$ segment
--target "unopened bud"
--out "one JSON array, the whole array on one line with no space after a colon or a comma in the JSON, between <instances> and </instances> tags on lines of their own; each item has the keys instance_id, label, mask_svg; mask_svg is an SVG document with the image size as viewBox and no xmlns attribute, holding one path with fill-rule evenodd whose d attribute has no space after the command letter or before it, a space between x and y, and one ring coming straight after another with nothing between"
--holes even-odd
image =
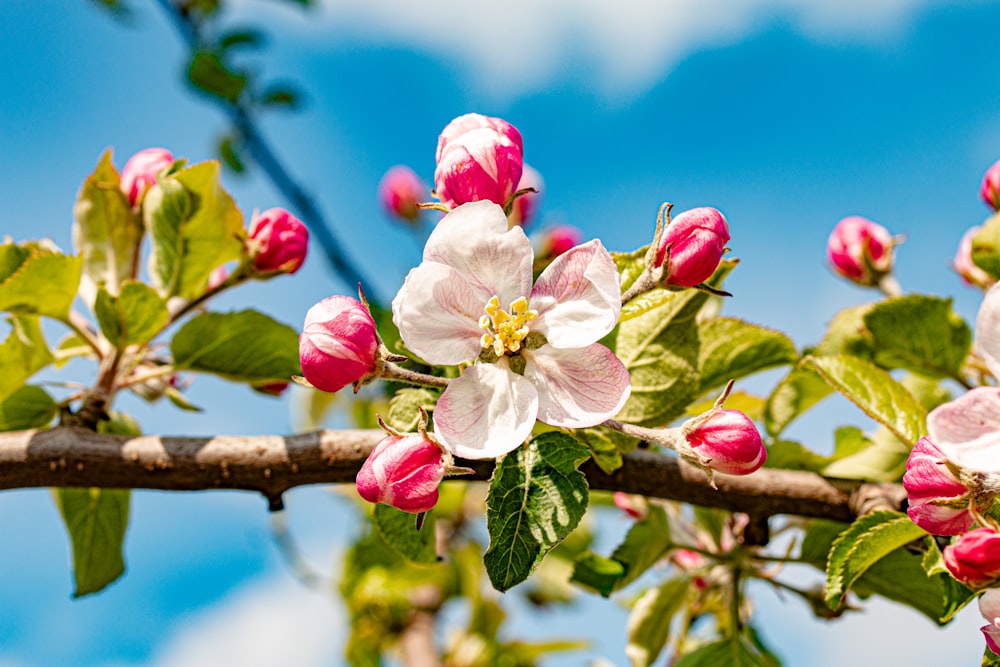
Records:
<instances>
[{"instance_id":1,"label":"unopened bud","mask_svg":"<svg viewBox=\"0 0 1000 667\"><path fill-rule=\"evenodd\" d=\"M380 203L385 211L394 216L409 222L414 222L419 219L420 211L419 204L428 199L429 192L427 187L410 167L403 165L396 165L388 170L379 183L378 196Z\"/></svg>"},{"instance_id":2,"label":"unopened bud","mask_svg":"<svg viewBox=\"0 0 1000 667\"><path fill-rule=\"evenodd\" d=\"M357 387L371 380L377 373L380 342L374 320L366 307L357 300L346 296L331 296L314 305L306 314L303 332L299 339L299 353L303 375L309 383L320 390L333 393L352 383Z\"/></svg>"},{"instance_id":3,"label":"unopened bud","mask_svg":"<svg viewBox=\"0 0 1000 667\"><path fill-rule=\"evenodd\" d=\"M982 180L980 194L985 203L994 210L1000 210L1000 160L991 166L985 173Z\"/></svg>"},{"instance_id":4,"label":"unopened bud","mask_svg":"<svg viewBox=\"0 0 1000 667\"><path fill-rule=\"evenodd\" d=\"M923 437L915 444L906 463L906 471L902 480L908 496L907 514L914 523L933 535L957 535L968 531L975 521L969 510L969 489L961 483L949 466L942 453L929 438Z\"/></svg>"},{"instance_id":5,"label":"unopened bud","mask_svg":"<svg viewBox=\"0 0 1000 667\"><path fill-rule=\"evenodd\" d=\"M471 201L489 200L501 206L506 205L521 179L523 168L523 149L520 133L506 121L477 114L467 114L452 121L442 132L439 138L434 182L437 196L449 209Z\"/></svg>"},{"instance_id":6,"label":"unopened bud","mask_svg":"<svg viewBox=\"0 0 1000 667\"><path fill-rule=\"evenodd\" d=\"M953 262L953 268L966 283L983 288L988 288L996 282L984 270L974 263L972 256L973 239L980 230L980 226L973 226L963 235Z\"/></svg>"},{"instance_id":7,"label":"unopened bud","mask_svg":"<svg viewBox=\"0 0 1000 667\"><path fill-rule=\"evenodd\" d=\"M581 230L571 225L556 225L542 230L532 237L537 259L553 259L580 244L583 236Z\"/></svg>"},{"instance_id":8,"label":"unopened bud","mask_svg":"<svg viewBox=\"0 0 1000 667\"><path fill-rule=\"evenodd\" d=\"M356 478L357 489L362 498L372 503L389 505L403 511L416 514L429 511L436 505L439 493L438 487L447 469L447 457L443 449L425 434L390 435L380 441L364 463Z\"/></svg>"},{"instance_id":9,"label":"unopened bud","mask_svg":"<svg viewBox=\"0 0 1000 667\"><path fill-rule=\"evenodd\" d=\"M672 219L661 232L654 261L654 268L663 267L662 284L668 287L693 287L702 283L712 276L718 266L730 237L728 225L723 215L716 209L709 207L700 207L683 212Z\"/></svg>"},{"instance_id":10,"label":"unopened bud","mask_svg":"<svg viewBox=\"0 0 1000 667\"><path fill-rule=\"evenodd\" d=\"M541 201L544 182L540 173L529 165L524 164L521 178L515 190L523 190L532 187L536 192L523 194L515 199L508 217L511 224L518 225L526 229L534 219Z\"/></svg>"},{"instance_id":11,"label":"unopened bud","mask_svg":"<svg viewBox=\"0 0 1000 667\"><path fill-rule=\"evenodd\" d=\"M893 239L887 229L865 218L858 216L852 216L843 219L836 225L828 240L827 251L829 261L838 274L862 286L873 286L878 284L882 277L891 272L892 264Z\"/></svg>"},{"instance_id":12,"label":"unopened bud","mask_svg":"<svg viewBox=\"0 0 1000 667\"><path fill-rule=\"evenodd\" d=\"M649 513L649 504L647 500L644 496L625 493L620 491L613 492L613 501L615 505L633 519L641 520L646 518Z\"/></svg>"},{"instance_id":13,"label":"unopened bud","mask_svg":"<svg viewBox=\"0 0 1000 667\"><path fill-rule=\"evenodd\" d=\"M735 475L747 475L759 469L766 462L767 452L760 435L752 420L739 410L713 410L706 416L696 417L688 422L691 426L685 425L685 436L688 444L697 455L703 465L717 472Z\"/></svg>"},{"instance_id":14,"label":"unopened bud","mask_svg":"<svg viewBox=\"0 0 1000 667\"><path fill-rule=\"evenodd\" d=\"M138 152L129 158L121 172L120 188L127 197L131 206L136 209L140 206L146 191L156 183L157 175L172 164L174 159L170 151L162 148L149 148Z\"/></svg>"},{"instance_id":15,"label":"unopened bud","mask_svg":"<svg viewBox=\"0 0 1000 667\"><path fill-rule=\"evenodd\" d=\"M273 208L264 212L257 217L250 232L248 242L255 270L260 273L295 273L304 262L308 247L308 230L301 221L284 209L280 208Z\"/></svg>"},{"instance_id":16,"label":"unopened bud","mask_svg":"<svg viewBox=\"0 0 1000 667\"><path fill-rule=\"evenodd\" d=\"M988 527L981 527L962 535L953 543L943 549L943 559L946 567L955 579L972 588L984 588L996 582L1000 577L1000 534Z\"/></svg>"}]
</instances>

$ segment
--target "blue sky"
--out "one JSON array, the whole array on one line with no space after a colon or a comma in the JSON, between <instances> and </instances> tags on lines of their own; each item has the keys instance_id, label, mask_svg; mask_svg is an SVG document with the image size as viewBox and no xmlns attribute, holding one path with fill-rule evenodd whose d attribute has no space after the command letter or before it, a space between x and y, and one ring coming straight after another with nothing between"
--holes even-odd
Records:
<instances>
[{"instance_id":1,"label":"blue sky","mask_svg":"<svg viewBox=\"0 0 1000 667\"><path fill-rule=\"evenodd\" d=\"M871 297L836 278L824 264L825 238L841 216L863 214L908 237L898 252L898 275L905 290L954 296L960 313L973 318L980 298L947 268L963 232L988 214L978 197L979 178L1000 155L1000 52L994 47L1000 2L724 0L718 2L618 3L587 0L392 3L352 0L324 3L307 13L270 3L241 0L233 23L268 27L266 55L251 60L273 79L293 79L308 95L303 112L268 117L263 128L302 183L315 194L351 251L369 270L371 289L388 300L420 254L412 236L382 216L375 201L376 182L387 167L405 162L430 179L437 133L451 118L471 110L503 117L522 130L527 161L545 176L544 223L568 222L621 251L649 242L659 202L718 207L729 218L734 255L744 260L730 280L727 313L783 329L801 346L817 341L833 311ZM9 548L0 551L0 666L213 664L212 645L244 647L246 665L270 656L260 624L268 620L303 650L299 665L336 664L344 614L291 581L271 545L263 501L243 493L136 494L127 546L130 571L125 579L96 598L71 602L66 539L45 490L0 493L0 522ZM70 249L71 210L78 187L105 147L114 146L119 167L133 151L158 144L195 161L210 157L222 116L182 86L182 45L153 2L134 0L135 24L122 27L84 0L56 3L8 0L0 4L0 190L5 212L2 233L16 239L50 237ZM861 644L909 645L897 665L953 650L968 664L982 652L974 609L942 634L917 615L881 603L872 614L819 629L796 602L779 603L767 594L759 606L766 634L792 665L864 661ZM273 400L199 377L191 391L192 400L209 408L201 416L127 403L150 433L287 433L291 399ZM248 302L297 328L310 304L349 288L332 278L316 249L296 277L247 287L222 301L221 307L244 307ZM317 568L333 570L337 549L353 528L343 500L317 488L291 494L289 518ZM262 178L226 176L226 183L245 212L285 204ZM597 603L584 605L560 625L568 634L591 617L604 624L623 623L622 611ZM798 435L823 448L833 426L862 420L835 402L824 424ZM621 663L620 631L599 643L597 653Z\"/></svg>"}]
</instances>

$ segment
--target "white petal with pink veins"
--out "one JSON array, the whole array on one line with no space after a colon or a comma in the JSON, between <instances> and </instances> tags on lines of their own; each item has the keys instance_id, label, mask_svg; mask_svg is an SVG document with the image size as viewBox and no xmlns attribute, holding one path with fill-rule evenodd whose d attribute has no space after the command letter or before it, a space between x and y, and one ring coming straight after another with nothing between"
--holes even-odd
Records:
<instances>
[{"instance_id":1,"label":"white petal with pink veins","mask_svg":"<svg viewBox=\"0 0 1000 667\"><path fill-rule=\"evenodd\" d=\"M611 331L618 322L621 306L620 276L614 262L600 241L595 239L572 249L556 258L539 277L531 294L529 306L540 314L530 328L545 335L550 345L559 348L580 348L594 343Z\"/></svg>"},{"instance_id":2,"label":"white petal with pink veins","mask_svg":"<svg viewBox=\"0 0 1000 667\"><path fill-rule=\"evenodd\" d=\"M392 302L393 319L407 348L430 364L453 365L476 358L481 351L480 338L482 334L478 322L483 312L483 305L492 295L466 282L460 274L452 268L435 262L425 262L409 272L404 284Z\"/></svg>"},{"instance_id":3,"label":"white petal with pink veins","mask_svg":"<svg viewBox=\"0 0 1000 667\"><path fill-rule=\"evenodd\" d=\"M980 387L970 390L958 398L935 409L928 414L927 423L930 438L948 460L958 466L969 470L983 472L1000 472L1000 389L993 387Z\"/></svg>"},{"instance_id":4,"label":"white petal with pink veins","mask_svg":"<svg viewBox=\"0 0 1000 667\"><path fill-rule=\"evenodd\" d=\"M496 458L516 449L528 438L535 423L539 404L538 391L525 378L512 372L503 358L495 364L478 363L465 371L459 378L452 380L435 407L433 417L436 438L451 452L458 457L473 459Z\"/></svg>"},{"instance_id":5,"label":"white petal with pink veins","mask_svg":"<svg viewBox=\"0 0 1000 667\"><path fill-rule=\"evenodd\" d=\"M629 397L631 388L629 373L621 361L607 348L598 343L581 349L563 350L548 346L522 353L526 360L525 376L538 390L538 418L545 423L555 426L578 428L594 426L616 415Z\"/></svg>"},{"instance_id":6,"label":"white petal with pink veins","mask_svg":"<svg viewBox=\"0 0 1000 667\"><path fill-rule=\"evenodd\" d=\"M1000 377L1000 283L988 290L978 313L976 325L976 336L977 344L989 368L995 376Z\"/></svg>"},{"instance_id":7,"label":"white petal with pink veins","mask_svg":"<svg viewBox=\"0 0 1000 667\"><path fill-rule=\"evenodd\" d=\"M469 283L493 295L498 296L502 308L506 308L515 299L528 296L531 289L533 254L530 242L519 226L509 230L507 220L502 208L489 201L477 201L457 207L438 222L425 247L423 258L424 262L438 262L452 267Z\"/></svg>"}]
</instances>

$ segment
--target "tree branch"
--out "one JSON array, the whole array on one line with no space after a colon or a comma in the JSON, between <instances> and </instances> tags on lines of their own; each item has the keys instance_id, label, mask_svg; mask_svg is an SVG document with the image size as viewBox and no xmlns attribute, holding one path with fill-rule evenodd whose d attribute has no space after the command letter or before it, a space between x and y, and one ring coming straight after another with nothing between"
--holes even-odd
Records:
<instances>
[{"instance_id":1,"label":"tree branch","mask_svg":"<svg viewBox=\"0 0 1000 667\"><path fill-rule=\"evenodd\" d=\"M47 430L0 433L0 489L39 487L143 488L180 491L222 489L258 491L268 499L272 510L282 508L282 493L298 485L352 482L371 449L385 434L379 430L328 430L292 436L228 436L202 437L124 436L99 434L80 428L63 426ZM667 455L640 449L623 457L624 465L609 476L589 461L582 466L592 489L619 491L743 512L759 518L782 514L847 521L874 509L899 509L907 495L900 485L826 479L810 472L763 469L744 477L715 474L718 491L711 488L703 471ZM488 480L492 472L492 461L459 461L455 464L472 468L475 473L458 478L462 480Z\"/></svg>"}]
</instances>

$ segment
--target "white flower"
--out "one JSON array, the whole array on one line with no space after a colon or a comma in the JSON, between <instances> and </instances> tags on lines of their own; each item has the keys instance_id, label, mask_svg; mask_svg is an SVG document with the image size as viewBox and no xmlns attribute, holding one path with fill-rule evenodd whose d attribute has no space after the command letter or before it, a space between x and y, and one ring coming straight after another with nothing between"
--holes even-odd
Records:
<instances>
[{"instance_id":1,"label":"white flower","mask_svg":"<svg viewBox=\"0 0 1000 667\"><path fill-rule=\"evenodd\" d=\"M532 286L533 248L520 227L510 229L502 209L492 202L479 201L459 206L439 222L424 248L423 262L410 272L393 302L393 318L408 349L430 364L448 365L477 361L449 385L437 403L433 417L437 439L456 456L477 459L498 457L518 447L529 435L537 419L554 426L577 428L594 426L617 414L631 393L629 371L609 349L596 342L614 328L620 316L620 278L612 259L598 239L576 247L555 259Z\"/></svg>"}]
</instances>

